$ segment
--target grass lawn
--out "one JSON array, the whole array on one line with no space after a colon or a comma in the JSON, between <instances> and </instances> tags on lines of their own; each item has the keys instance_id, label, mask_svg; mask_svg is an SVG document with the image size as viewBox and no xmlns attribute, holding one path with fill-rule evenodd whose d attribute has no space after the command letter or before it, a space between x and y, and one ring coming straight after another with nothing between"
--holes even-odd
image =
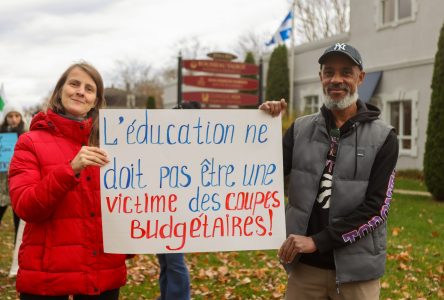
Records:
<instances>
[{"instance_id":1,"label":"grass lawn","mask_svg":"<svg viewBox=\"0 0 444 300\"><path fill-rule=\"evenodd\" d=\"M388 224L388 252L386 274L381 280L382 286L381 299L444 299L444 203L435 202L431 198L411 195L400 195L395 193L391 208ZM191 273L192 299L282 299L285 289L286 275L276 259L277 250L271 251L254 251L186 254L186 258ZM122 290L121 299L154 299L160 294L157 283L158 271L157 258L153 255L141 255L128 262L129 267L128 284ZM13 232L10 209L0 228L0 299L16 299L14 280L7 277L11 260ZM422 190L420 182L409 179L398 179L395 188Z\"/></svg>"},{"instance_id":2,"label":"grass lawn","mask_svg":"<svg viewBox=\"0 0 444 300\"><path fill-rule=\"evenodd\" d=\"M395 189L410 190L423 191L427 191L427 187L425 185L423 181L416 180L407 178L402 178L404 179L400 180L397 179L395 183Z\"/></svg>"}]
</instances>

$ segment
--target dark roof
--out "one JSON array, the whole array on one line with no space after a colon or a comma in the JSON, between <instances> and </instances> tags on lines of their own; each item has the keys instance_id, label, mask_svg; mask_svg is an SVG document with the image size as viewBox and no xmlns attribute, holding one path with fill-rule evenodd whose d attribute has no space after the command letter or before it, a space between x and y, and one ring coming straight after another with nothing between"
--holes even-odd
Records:
<instances>
[{"instance_id":1,"label":"dark roof","mask_svg":"<svg viewBox=\"0 0 444 300\"><path fill-rule=\"evenodd\" d=\"M112 87L108 88L105 88L105 97L107 105L107 107L127 107L126 102L127 104L127 96L128 92L124 90ZM136 105L134 105L138 108L145 108L146 106L146 99L147 98L142 95L136 95Z\"/></svg>"}]
</instances>

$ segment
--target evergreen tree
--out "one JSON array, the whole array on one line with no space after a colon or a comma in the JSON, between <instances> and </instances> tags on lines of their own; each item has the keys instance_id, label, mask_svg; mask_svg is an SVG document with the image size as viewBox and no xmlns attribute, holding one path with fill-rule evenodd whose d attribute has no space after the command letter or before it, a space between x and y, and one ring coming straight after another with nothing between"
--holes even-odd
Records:
<instances>
[{"instance_id":1,"label":"evergreen tree","mask_svg":"<svg viewBox=\"0 0 444 300\"><path fill-rule=\"evenodd\" d=\"M247 52L244 62L244 63L251 64L255 64L255 60L254 55L251 51ZM240 93L253 94L255 95L259 92L256 90L240 90ZM242 78L245 78L257 80L257 75L241 75Z\"/></svg>"},{"instance_id":2,"label":"evergreen tree","mask_svg":"<svg viewBox=\"0 0 444 300\"><path fill-rule=\"evenodd\" d=\"M432 88L431 102L429 112L427 135L424 158L424 172L425 182L429 190L436 200L444 201L444 130L444 23L440 33L435 61L431 88Z\"/></svg>"},{"instance_id":3,"label":"evergreen tree","mask_svg":"<svg viewBox=\"0 0 444 300\"><path fill-rule=\"evenodd\" d=\"M286 99L287 102L289 98L289 75L288 60L287 49L285 45L280 45L274 49L271 55L267 75L266 92L266 96L265 100L279 100L282 98Z\"/></svg>"},{"instance_id":4,"label":"evergreen tree","mask_svg":"<svg viewBox=\"0 0 444 300\"><path fill-rule=\"evenodd\" d=\"M156 108L156 104L155 99L153 96L149 96L147 99L146 106L147 109L154 109Z\"/></svg>"}]
</instances>

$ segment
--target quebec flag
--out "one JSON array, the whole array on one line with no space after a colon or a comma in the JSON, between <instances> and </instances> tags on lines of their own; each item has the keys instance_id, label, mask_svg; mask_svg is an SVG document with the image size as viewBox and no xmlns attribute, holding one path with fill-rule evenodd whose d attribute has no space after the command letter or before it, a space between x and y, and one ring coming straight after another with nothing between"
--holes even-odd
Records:
<instances>
[{"instance_id":1,"label":"quebec flag","mask_svg":"<svg viewBox=\"0 0 444 300\"><path fill-rule=\"evenodd\" d=\"M270 41L266 43L266 47L276 43L280 44L291 37L292 27L292 22L293 15L292 11L290 11L283 21L280 26L276 32L272 37Z\"/></svg>"}]
</instances>

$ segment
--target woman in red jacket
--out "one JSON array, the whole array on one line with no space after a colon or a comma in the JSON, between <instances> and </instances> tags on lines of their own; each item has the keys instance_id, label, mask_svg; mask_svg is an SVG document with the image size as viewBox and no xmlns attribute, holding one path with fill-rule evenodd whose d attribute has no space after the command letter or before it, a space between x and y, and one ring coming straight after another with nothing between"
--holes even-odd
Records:
<instances>
[{"instance_id":1,"label":"woman in red jacket","mask_svg":"<svg viewBox=\"0 0 444 300\"><path fill-rule=\"evenodd\" d=\"M49 102L47 111L38 113L32 120L29 132L21 135L16 145L9 172L11 202L17 215L27 222L19 254L19 268L16 284L21 300L54 299L66 300L73 294L75 300L86 299L119 299L119 288L126 283L125 255L103 253L103 247L100 201L100 187L99 168L107 163L108 159L105 152L98 148L98 109L105 105L103 81L97 70L87 63L79 63L71 66L63 73L56 85Z\"/></svg>"}]
</instances>

